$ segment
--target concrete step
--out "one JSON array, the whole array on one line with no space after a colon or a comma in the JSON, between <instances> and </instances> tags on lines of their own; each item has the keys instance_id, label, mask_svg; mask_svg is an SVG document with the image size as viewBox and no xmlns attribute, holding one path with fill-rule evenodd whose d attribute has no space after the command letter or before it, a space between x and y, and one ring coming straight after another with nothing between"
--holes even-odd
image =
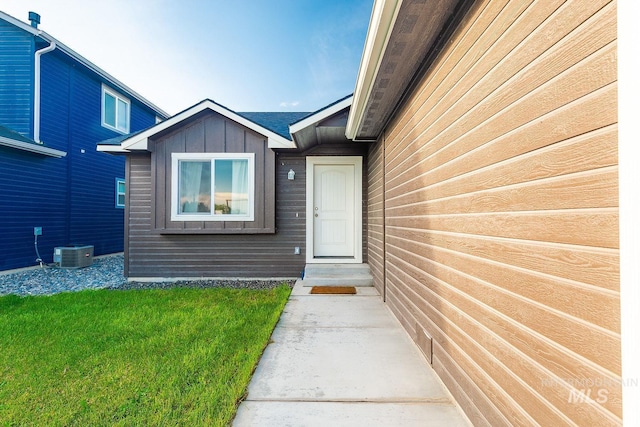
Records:
<instances>
[{"instance_id":1,"label":"concrete step","mask_svg":"<svg viewBox=\"0 0 640 427\"><path fill-rule=\"evenodd\" d=\"M303 286L355 286L362 287L373 286L373 279L368 264L307 264L305 268L305 274L302 283Z\"/></svg>"},{"instance_id":2,"label":"concrete step","mask_svg":"<svg viewBox=\"0 0 640 427\"><path fill-rule=\"evenodd\" d=\"M343 286L366 287L373 287L373 278L357 278L341 277L339 278L325 278L317 279L311 278L302 280L302 286L306 287L319 286Z\"/></svg>"},{"instance_id":3,"label":"concrete step","mask_svg":"<svg viewBox=\"0 0 640 427\"><path fill-rule=\"evenodd\" d=\"M318 277L340 275L370 275L370 270L368 264L339 264L307 264L305 267L305 276L314 277Z\"/></svg>"}]
</instances>

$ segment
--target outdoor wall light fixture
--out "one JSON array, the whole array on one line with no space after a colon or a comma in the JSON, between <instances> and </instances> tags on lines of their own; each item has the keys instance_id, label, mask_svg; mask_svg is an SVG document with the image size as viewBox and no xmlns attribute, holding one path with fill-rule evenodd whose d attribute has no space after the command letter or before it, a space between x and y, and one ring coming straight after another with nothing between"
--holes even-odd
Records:
<instances>
[{"instance_id":1,"label":"outdoor wall light fixture","mask_svg":"<svg viewBox=\"0 0 640 427\"><path fill-rule=\"evenodd\" d=\"M294 180L295 178L295 171L292 169L290 169L288 173L288 180Z\"/></svg>"}]
</instances>

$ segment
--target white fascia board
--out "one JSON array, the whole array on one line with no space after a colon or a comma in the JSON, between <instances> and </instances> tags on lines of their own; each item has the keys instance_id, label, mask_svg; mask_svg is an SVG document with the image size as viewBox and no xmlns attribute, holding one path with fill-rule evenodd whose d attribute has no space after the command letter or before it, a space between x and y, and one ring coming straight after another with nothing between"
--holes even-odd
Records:
<instances>
[{"instance_id":1,"label":"white fascia board","mask_svg":"<svg viewBox=\"0 0 640 427\"><path fill-rule=\"evenodd\" d=\"M100 152L113 153L126 153L130 152L129 150L125 150L119 145L106 145L108 144L102 145L98 144L96 148L96 150Z\"/></svg>"},{"instance_id":2,"label":"white fascia board","mask_svg":"<svg viewBox=\"0 0 640 427\"><path fill-rule=\"evenodd\" d=\"M55 42L58 48L66 54L82 64L97 74L110 84L114 88L121 92L126 93L129 97L133 98L147 107L153 110L156 115L160 115L165 117L169 117L169 114L164 111L129 87L112 76L105 71L74 51L45 32L40 32L39 35L49 42Z\"/></svg>"},{"instance_id":3,"label":"white fascia board","mask_svg":"<svg viewBox=\"0 0 640 427\"><path fill-rule=\"evenodd\" d=\"M4 137L0 137L0 145L6 146L22 150L57 158L65 157L67 153L66 152L31 143L16 140Z\"/></svg>"},{"instance_id":4,"label":"white fascia board","mask_svg":"<svg viewBox=\"0 0 640 427\"><path fill-rule=\"evenodd\" d=\"M293 124L289 126L290 134L292 135L310 126L312 126L325 119L335 114L352 105L353 96L349 96L349 97L337 103L315 113L300 121Z\"/></svg>"},{"instance_id":5,"label":"white fascia board","mask_svg":"<svg viewBox=\"0 0 640 427\"><path fill-rule=\"evenodd\" d=\"M169 117L169 115L161 109L115 78L76 52L47 33L17 19L5 13L0 11L0 18L19 28L43 39L50 43L55 42L57 49L62 51L94 72L107 81L111 85L126 93L154 111L158 115Z\"/></svg>"},{"instance_id":6,"label":"white fascia board","mask_svg":"<svg viewBox=\"0 0 640 427\"><path fill-rule=\"evenodd\" d=\"M273 134L278 137L277 139L269 137L268 138L268 148L272 149L275 148L289 149L293 149L297 148L296 143L280 136L281 135Z\"/></svg>"},{"instance_id":7,"label":"white fascia board","mask_svg":"<svg viewBox=\"0 0 640 427\"><path fill-rule=\"evenodd\" d=\"M403 0L376 0L373 9L356 83L352 108L349 115L346 128L346 136L350 139L355 139L362 122L365 107L369 100L372 88L385 52Z\"/></svg>"}]
</instances>

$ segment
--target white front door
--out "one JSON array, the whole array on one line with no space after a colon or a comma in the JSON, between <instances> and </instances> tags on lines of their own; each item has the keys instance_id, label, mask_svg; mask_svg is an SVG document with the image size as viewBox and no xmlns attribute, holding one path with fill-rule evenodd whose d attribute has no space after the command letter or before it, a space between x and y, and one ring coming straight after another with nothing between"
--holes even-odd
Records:
<instances>
[{"instance_id":1,"label":"white front door","mask_svg":"<svg viewBox=\"0 0 640 427\"><path fill-rule=\"evenodd\" d=\"M354 255L354 229L355 225L354 210L354 182L355 178L354 165L316 165L314 169L314 257L342 257Z\"/></svg>"},{"instance_id":2,"label":"white front door","mask_svg":"<svg viewBox=\"0 0 640 427\"><path fill-rule=\"evenodd\" d=\"M362 216L361 201L362 193L361 189L362 181L362 157L307 157L308 218L307 223L308 227L307 234L308 262L329 262L338 260L342 262L361 262Z\"/></svg>"}]
</instances>

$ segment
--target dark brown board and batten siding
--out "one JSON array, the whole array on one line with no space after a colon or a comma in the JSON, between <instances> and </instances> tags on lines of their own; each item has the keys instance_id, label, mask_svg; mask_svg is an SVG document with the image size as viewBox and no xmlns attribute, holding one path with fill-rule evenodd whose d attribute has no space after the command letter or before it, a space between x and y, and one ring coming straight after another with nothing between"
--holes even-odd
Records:
<instances>
[{"instance_id":1,"label":"dark brown board and batten siding","mask_svg":"<svg viewBox=\"0 0 640 427\"><path fill-rule=\"evenodd\" d=\"M192 234L199 233L222 234L235 234L244 233L251 234L275 232L275 152L268 148L266 138L214 112L207 112L178 127L171 133L163 135L149 142L152 165L152 204L154 211L152 227L153 231L166 234ZM255 157L255 189L254 212L255 220L251 222L217 221L171 221L171 169L173 153L253 153Z\"/></svg>"},{"instance_id":2,"label":"dark brown board and batten siding","mask_svg":"<svg viewBox=\"0 0 640 427\"><path fill-rule=\"evenodd\" d=\"M448 44L396 114L369 155L369 260L378 288L383 289L390 308L426 353L433 351L431 363L475 425L617 425L621 424L617 121L617 66L616 2L606 1L484 1L475 3Z\"/></svg>"}]
</instances>

